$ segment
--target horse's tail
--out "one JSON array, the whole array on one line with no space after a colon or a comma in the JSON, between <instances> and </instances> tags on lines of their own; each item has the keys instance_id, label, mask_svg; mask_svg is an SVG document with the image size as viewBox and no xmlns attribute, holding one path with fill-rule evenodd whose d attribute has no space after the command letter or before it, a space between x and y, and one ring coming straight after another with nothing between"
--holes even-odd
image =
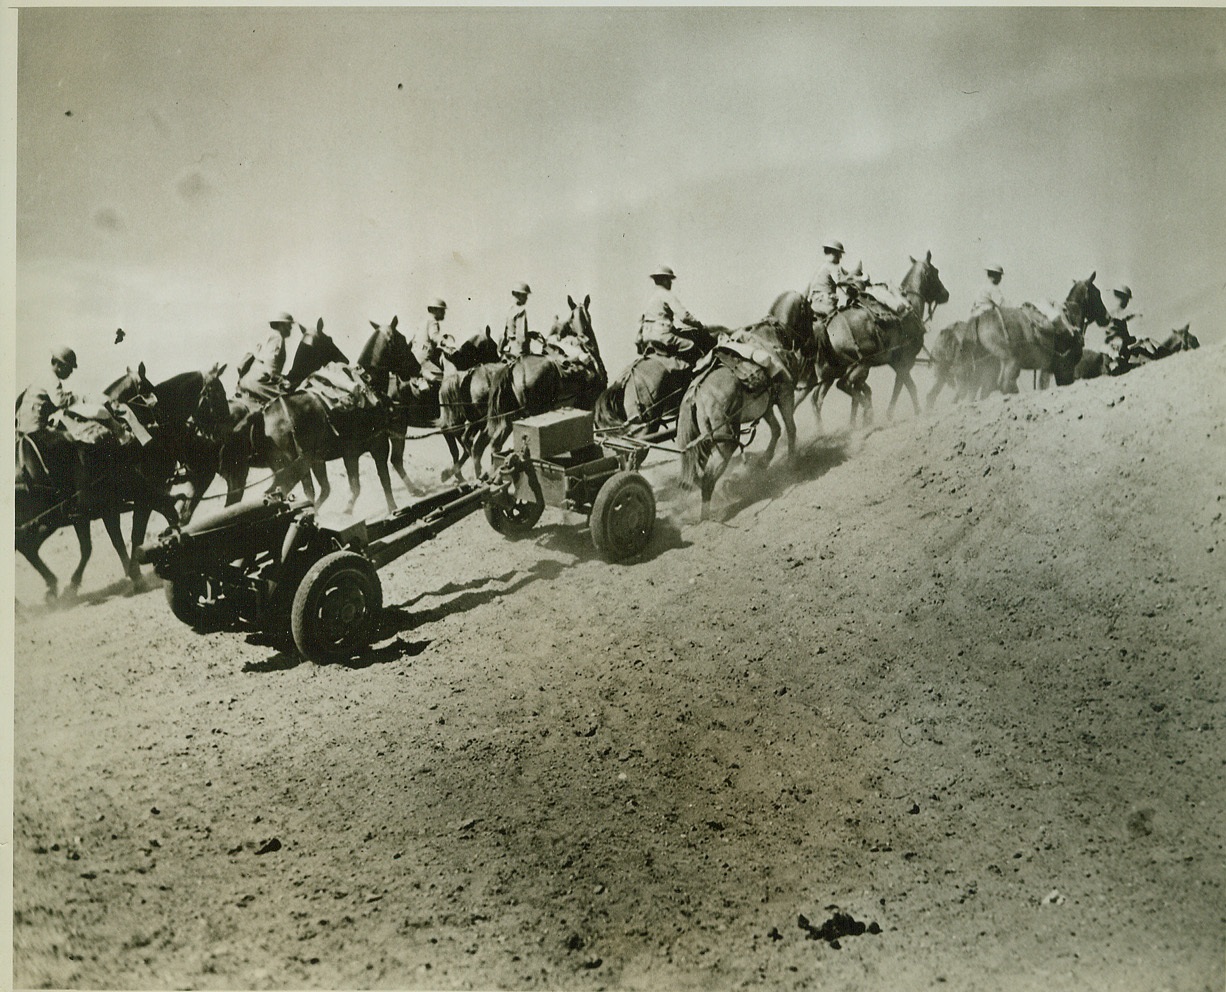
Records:
<instances>
[{"instance_id":1,"label":"horse's tail","mask_svg":"<svg viewBox=\"0 0 1226 992\"><path fill-rule=\"evenodd\" d=\"M472 375L472 370L446 376L440 385L439 392L440 411L436 424L443 432L449 434L457 432L465 424L465 388Z\"/></svg>"},{"instance_id":2,"label":"horse's tail","mask_svg":"<svg viewBox=\"0 0 1226 992\"><path fill-rule=\"evenodd\" d=\"M594 423L597 428L610 429L624 426L627 420L624 399L626 376L620 376L598 396L594 409Z\"/></svg>"},{"instance_id":3,"label":"horse's tail","mask_svg":"<svg viewBox=\"0 0 1226 992\"><path fill-rule=\"evenodd\" d=\"M698 418L696 381L685 393L678 411L676 441L681 451L681 486L688 490L697 488L712 446L711 437L702 437Z\"/></svg>"},{"instance_id":4,"label":"horse's tail","mask_svg":"<svg viewBox=\"0 0 1226 992\"><path fill-rule=\"evenodd\" d=\"M519 404L515 391L513 378L517 362L497 369L491 378L486 420L486 434L492 446L497 446L509 431L512 415L518 412Z\"/></svg>"}]
</instances>

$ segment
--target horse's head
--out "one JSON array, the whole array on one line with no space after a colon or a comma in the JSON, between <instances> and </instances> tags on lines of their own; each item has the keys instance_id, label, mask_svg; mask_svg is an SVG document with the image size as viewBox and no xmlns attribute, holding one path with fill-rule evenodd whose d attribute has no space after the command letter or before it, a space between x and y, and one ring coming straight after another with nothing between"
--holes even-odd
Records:
<instances>
[{"instance_id":1,"label":"horse's head","mask_svg":"<svg viewBox=\"0 0 1226 992\"><path fill-rule=\"evenodd\" d=\"M368 341L359 358L358 364L369 371L389 372L402 379L411 379L420 375L421 367L414 355L407 339L398 329L398 317L394 316L388 325L380 325L371 320L374 333Z\"/></svg>"},{"instance_id":2,"label":"horse's head","mask_svg":"<svg viewBox=\"0 0 1226 992\"><path fill-rule=\"evenodd\" d=\"M911 257L911 266L900 285L900 291L911 303L914 310L922 316L925 305L935 309L935 305L946 304L949 299L949 292L940 280L939 271L931 261L931 251L928 251L922 261Z\"/></svg>"},{"instance_id":3,"label":"horse's head","mask_svg":"<svg viewBox=\"0 0 1226 992\"><path fill-rule=\"evenodd\" d=\"M217 439L233 424L230 405L221 377L226 368L226 364L215 364L212 368L204 373L200 391L196 404L189 418L205 436Z\"/></svg>"},{"instance_id":4,"label":"horse's head","mask_svg":"<svg viewBox=\"0 0 1226 992\"><path fill-rule=\"evenodd\" d=\"M601 375L607 377L600 351L592 325L589 311L590 295L587 295L581 304L576 304L572 297L568 296L567 301L571 313L564 319L558 318L554 323L549 337L562 341L568 341L589 356Z\"/></svg>"},{"instance_id":5,"label":"horse's head","mask_svg":"<svg viewBox=\"0 0 1226 992\"><path fill-rule=\"evenodd\" d=\"M459 371L465 371L478 365L497 362L499 357L499 348L492 336L490 327L486 325L484 332L473 336L446 354L448 361Z\"/></svg>"},{"instance_id":6,"label":"horse's head","mask_svg":"<svg viewBox=\"0 0 1226 992\"><path fill-rule=\"evenodd\" d=\"M1099 326L1106 326L1110 321L1099 290L1095 283L1096 271L1085 280L1075 281L1065 301L1063 309L1065 320L1073 327L1081 331L1091 322Z\"/></svg>"},{"instance_id":7,"label":"horse's head","mask_svg":"<svg viewBox=\"0 0 1226 992\"><path fill-rule=\"evenodd\" d=\"M145 366L142 361L134 372L131 368L126 369L125 373L107 387L103 392L109 400L122 403L131 403L135 400L143 400L149 403L155 402L155 391L151 382L147 379Z\"/></svg>"},{"instance_id":8,"label":"horse's head","mask_svg":"<svg viewBox=\"0 0 1226 992\"><path fill-rule=\"evenodd\" d=\"M1172 332L1172 337L1176 343L1176 350L1190 350L1199 348L1200 344L1198 339L1190 333L1190 324L1185 324L1185 326Z\"/></svg>"}]
</instances>

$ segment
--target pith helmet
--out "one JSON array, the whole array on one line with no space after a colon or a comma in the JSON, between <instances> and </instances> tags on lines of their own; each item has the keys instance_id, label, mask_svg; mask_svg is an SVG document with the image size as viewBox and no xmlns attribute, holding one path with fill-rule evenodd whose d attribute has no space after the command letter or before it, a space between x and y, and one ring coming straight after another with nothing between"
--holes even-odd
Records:
<instances>
[{"instance_id":1,"label":"pith helmet","mask_svg":"<svg viewBox=\"0 0 1226 992\"><path fill-rule=\"evenodd\" d=\"M1122 284L1113 290L1114 294L1119 297L1126 300L1130 300L1132 296L1132 292L1129 286Z\"/></svg>"},{"instance_id":2,"label":"pith helmet","mask_svg":"<svg viewBox=\"0 0 1226 992\"><path fill-rule=\"evenodd\" d=\"M528 296L531 292L529 285L525 282L519 282L514 285L511 292L514 294Z\"/></svg>"},{"instance_id":3,"label":"pith helmet","mask_svg":"<svg viewBox=\"0 0 1226 992\"><path fill-rule=\"evenodd\" d=\"M994 273L1003 275L1003 266L998 263L991 263L986 266L985 271L988 273Z\"/></svg>"},{"instance_id":4,"label":"pith helmet","mask_svg":"<svg viewBox=\"0 0 1226 992\"><path fill-rule=\"evenodd\" d=\"M833 251L842 254L845 250L842 241L832 239L825 242L822 247L824 251Z\"/></svg>"},{"instance_id":5,"label":"pith helmet","mask_svg":"<svg viewBox=\"0 0 1226 992\"><path fill-rule=\"evenodd\" d=\"M659 265L651 275L652 278L658 278L662 277L670 279L675 279L676 277L672 268L665 265Z\"/></svg>"},{"instance_id":6,"label":"pith helmet","mask_svg":"<svg viewBox=\"0 0 1226 992\"><path fill-rule=\"evenodd\" d=\"M52 360L67 365L74 370L77 366L77 360L74 350L65 346L61 346L53 351L52 356Z\"/></svg>"},{"instance_id":7,"label":"pith helmet","mask_svg":"<svg viewBox=\"0 0 1226 992\"><path fill-rule=\"evenodd\" d=\"M270 322L270 326L276 329L287 328L292 328L295 319L288 313L282 313L278 318Z\"/></svg>"},{"instance_id":8,"label":"pith helmet","mask_svg":"<svg viewBox=\"0 0 1226 992\"><path fill-rule=\"evenodd\" d=\"M440 310L444 311L448 308L446 302L440 298L434 298L427 306L427 311L436 310Z\"/></svg>"}]
</instances>

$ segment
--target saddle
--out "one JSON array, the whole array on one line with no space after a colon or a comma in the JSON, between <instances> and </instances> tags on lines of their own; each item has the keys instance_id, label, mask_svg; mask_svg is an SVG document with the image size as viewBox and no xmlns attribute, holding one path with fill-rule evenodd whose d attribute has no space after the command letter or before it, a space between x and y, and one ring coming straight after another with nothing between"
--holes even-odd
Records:
<instances>
[{"instance_id":1,"label":"saddle","mask_svg":"<svg viewBox=\"0 0 1226 992\"><path fill-rule=\"evenodd\" d=\"M298 387L298 391L312 394L323 403L328 412L341 411L374 410L379 406L379 399L358 367L337 362L326 365L306 378Z\"/></svg>"},{"instance_id":2,"label":"saddle","mask_svg":"<svg viewBox=\"0 0 1226 992\"><path fill-rule=\"evenodd\" d=\"M767 368L728 345L721 345L713 351L714 360L728 368L750 395L757 395L769 388L771 379Z\"/></svg>"},{"instance_id":3,"label":"saddle","mask_svg":"<svg viewBox=\"0 0 1226 992\"><path fill-rule=\"evenodd\" d=\"M73 442L84 447L103 447L122 448L138 442L137 435L125 420L118 416L105 405L77 402L67 408L54 412L49 418L48 423L60 430Z\"/></svg>"}]
</instances>

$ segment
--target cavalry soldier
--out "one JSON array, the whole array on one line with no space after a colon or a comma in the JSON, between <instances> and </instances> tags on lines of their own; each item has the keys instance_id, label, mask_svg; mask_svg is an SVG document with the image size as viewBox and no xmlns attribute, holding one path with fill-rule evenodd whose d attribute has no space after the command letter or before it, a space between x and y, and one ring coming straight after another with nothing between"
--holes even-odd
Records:
<instances>
[{"instance_id":1,"label":"cavalry soldier","mask_svg":"<svg viewBox=\"0 0 1226 992\"><path fill-rule=\"evenodd\" d=\"M846 283L848 274L841 264L844 248L842 241L831 240L822 245L825 258L811 279L805 294L816 320L824 325L837 309L839 286Z\"/></svg>"},{"instance_id":2,"label":"cavalry soldier","mask_svg":"<svg viewBox=\"0 0 1226 992\"><path fill-rule=\"evenodd\" d=\"M28 434L47 427L50 414L56 410L66 409L75 402L77 396L64 384L78 365L74 350L63 345L53 351L51 357L51 367L54 379L54 384L33 384L25 389L18 398L16 422L16 429L19 434Z\"/></svg>"},{"instance_id":3,"label":"cavalry soldier","mask_svg":"<svg viewBox=\"0 0 1226 992\"><path fill-rule=\"evenodd\" d=\"M414 336L411 345L411 350L421 366L421 376L430 382L440 382L443 377L442 357L445 334L441 326L446 314L447 304L441 298L434 298L426 308L431 317Z\"/></svg>"},{"instance_id":4,"label":"cavalry soldier","mask_svg":"<svg viewBox=\"0 0 1226 992\"><path fill-rule=\"evenodd\" d=\"M504 358L513 359L531 353L530 342L533 338L539 339L540 335L532 334L529 330L526 309L526 303L531 291L527 283L521 282L515 285L511 291L514 301L508 313L503 336L499 351Z\"/></svg>"},{"instance_id":5,"label":"cavalry soldier","mask_svg":"<svg viewBox=\"0 0 1226 992\"><path fill-rule=\"evenodd\" d=\"M282 374L286 363L286 341L295 323L293 316L284 312L279 318L269 322L272 332L263 340L254 353L248 353L238 367L239 378L238 389L240 394L245 393L258 401L265 401L273 398L286 390L287 384Z\"/></svg>"},{"instance_id":6,"label":"cavalry soldier","mask_svg":"<svg viewBox=\"0 0 1226 992\"><path fill-rule=\"evenodd\" d=\"M985 270L988 281L980 290L973 302L970 315L972 317L996 308L1002 308L1006 306L1005 300L1000 286L1003 276L1003 267L995 262L987 266Z\"/></svg>"},{"instance_id":7,"label":"cavalry soldier","mask_svg":"<svg viewBox=\"0 0 1226 992\"><path fill-rule=\"evenodd\" d=\"M650 276L656 287L650 296L640 317L640 324L636 339L636 349L642 356L654 353L677 358L691 365L700 357L700 345L685 333L686 329L701 330L703 326L686 308L672 291L672 284L676 277L674 271L669 266L660 266Z\"/></svg>"}]
</instances>

